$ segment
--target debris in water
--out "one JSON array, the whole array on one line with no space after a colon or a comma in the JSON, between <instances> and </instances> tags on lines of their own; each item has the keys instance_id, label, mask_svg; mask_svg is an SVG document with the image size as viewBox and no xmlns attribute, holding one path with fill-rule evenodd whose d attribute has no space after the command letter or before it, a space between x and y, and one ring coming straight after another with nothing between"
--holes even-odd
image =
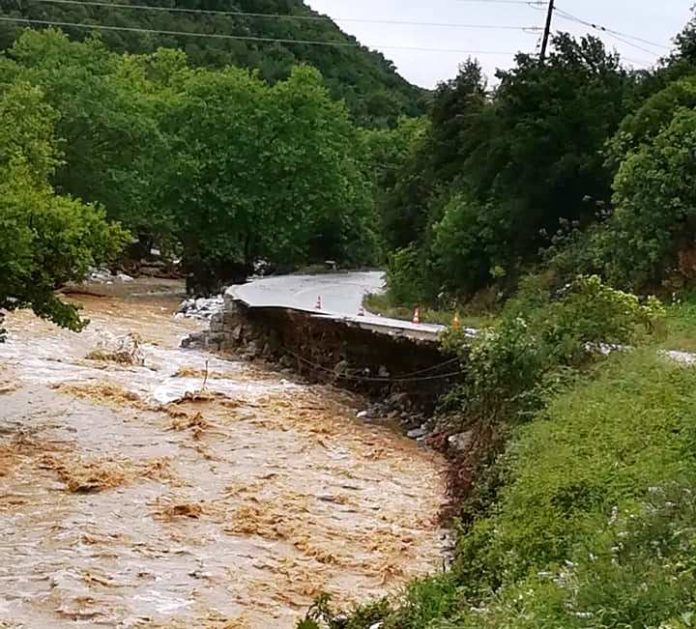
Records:
<instances>
[{"instance_id":1,"label":"debris in water","mask_svg":"<svg viewBox=\"0 0 696 629\"><path fill-rule=\"evenodd\" d=\"M59 447L51 444L40 442L30 438L25 433L21 432L0 444L0 478L8 475L20 464L34 457L51 449L56 449Z\"/></svg>"},{"instance_id":2,"label":"debris in water","mask_svg":"<svg viewBox=\"0 0 696 629\"><path fill-rule=\"evenodd\" d=\"M45 455L40 462L42 468L55 470L61 481L65 483L67 490L73 493L85 493L98 492L131 483L140 478L147 478L153 480L168 480L171 476L167 462L161 459L139 464L127 459L117 460L108 458L104 459L58 458L53 455Z\"/></svg>"},{"instance_id":3,"label":"debris in water","mask_svg":"<svg viewBox=\"0 0 696 629\"><path fill-rule=\"evenodd\" d=\"M107 620L104 610L95 599L89 596L81 596L73 598L72 605L64 604L56 610L60 616L78 623L83 623L87 621L103 621Z\"/></svg>"},{"instance_id":4,"label":"debris in water","mask_svg":"<svg viewBox=\"0 0 696 629\"><path fill-rule=\"evenodd\" d=\"M89 282L94 283L112 283L114 279L114 276L108 268L100 267L98 268L91 268L86 278Z\"/></svg>"},{"instance_id":5,"label":"debris in water","mask_svg":"<svg viewBox=\"0 0 696 629\"><path fill-rule=\"evenodd\" d=\"M107 587L117 587L117 583L112 579L108 577L99 575L88 571L82 573L82 578L84 582L90 585L94 584L101 585Z\"/></svg>"},{"instance_id":6,"label":"debris in water","mask_svg":"<svg viewBox=\"0 0 696 629\"><path fill-rule=\"evenodd\" d=\"M197 621L195 625L197 629L251 629L252 626L259 626L257 625L252 625L245 614L232 618L223 615L215 612L209 612L205 618ZM144 624L139 624L135 625L135 629L191 629L192 626L189 620L171 620L164 624L148 621Z\"/></svg>"},{"instance_id":7,"label":"debris in water","mask_svg":"<svg viewBox=\"0 0 696 629\"><path fill-rule=\"evenodd\" d=\"M122 464L114 461L102 461L84 462L80 461L73 463L61 464L55 458L46 464L56 471L60 479L66 484L68 491L75 493L84 493L96 491L101 491L119 486L125 483L127 476Z\"/></svg>"},{"instance_id":8,"label":"debris in water","mask_svg":"<svg viewBox=\"0 0 696 629\"><path fill-rule=\"evenodd\" d=\"M177 415L172 417L172 422L171 426L173 430L182 431L191 429L193 432L193 437L197 440L201 438L203 431L209 427L210 425L200 412L196 412L195 414L189 414L185 412L181 412Z\"/></svg>"},{"instance_id":9,"label":"debris in water","mask_svg":"<svg viewBox=\"0 0 696 629\"><path fill-rule=\"evenodd\" d=\"M312 565L305 561L292 559L287 557L277 561L273 561L263 567L278 575L283 576L278 587L269 588L267 583L262 581L255 583L255 587L266 592L268 596L283 604L296 608L306 608L313 600L326 591L326 569Z\"/></svg>"},{"instance_id":10,"label":"debris in water","mask_svg":"<svg viewBox=\"0 0 696 629\"><path fill-rule=\"evenodd\" d=\"M112 362L123 365L136 365L140 366L144 365L145 357L142 348L142 339L137 333L130 333L123 337L112 340L102 341L98 346L87 354L85 358L88 360L107 362Z\"/></svg>"},{"instance_id":11,"label":"debris in water","mask_svg":"<svg viewBox=\"0 0 696 629\"><path fill-rule=\"evenodd\" d=\"M100 404L120 406L132 406L145 410L147 406L143 401L138 394L127 390L119 386L106 382L98 382L96 383L64 383L52 385L53 389L80 399L85 399Z\"/></svg>"},{"instance_id":12,"label":"debris in water","mask_svg":"<svg viewBox=\"0 0 696 629\"><path fill-rule=\"evenodd\" d=\"M6 381L4 382L0 382L0 395L10 393L15 391L20 387L19 383L15 382L10 382Z\"/></svg>"},{"instance_id":13,"label":"debris in water","mask_svg":"<svg viewBox=\"0 0 696 629\"><path fill-rule=\"evenodd\" d=\"M179 307L177 314L184 317L202 320L208 320L215 314L221 311L224 305L224 298L222 294L209 298L193 298L185 300Z\"/></svg>"},{"instance_id":14,"label":"debris in water","mask_svg":"<svg viewBox=\"0 0 696 629\"><path fill-rule=\"evenodd\" d=\"M200 518L203 513L203 509L201 505L196 503L187 503L183 504L176 504L165 507L158 511L156 515L161 518L170 518L185 517L195 519Z\"/></svg>"},{"instance_id":15,"label":"debris in water","mask_svg":"<svg viewBox=\"0 0 696 629\"><path fill-rule=\"evenodd\" d=\"M188 402L208 402L226 398L225 394L218 392L213 392L206 389L200 389L196 391L187 391L180 397L169 402L167 406L172 405L176 405Z\"/></svg>"},{"instance_id":16,"label":"debris in water","mask_svg":"<svg viewBox=\"0 0 696 629\"><path fill-rule=\"evenodd\" d=\"M195 378L215 380L235 379L237 376L233 373L228 373L216 371L206 372L206 369L197 369L193 367L186 366L182 366L176 372L173 377L182 378Z\"/></svg>"},{"instance_id":17,"label":"debris in water","mask_svg":"<svg viewBox=\"0 0 696 629\"><path fill-rule=\"evenodd\" d=\"M226 528L226 532L234 533L244 535L257 535L267 539L276 540L286 539L286 535L282 528L282 514L273 511L269 511L261 505L246 505L239 508L235 514L233 522L230 526Z\"/></svg>"}]
</instances>

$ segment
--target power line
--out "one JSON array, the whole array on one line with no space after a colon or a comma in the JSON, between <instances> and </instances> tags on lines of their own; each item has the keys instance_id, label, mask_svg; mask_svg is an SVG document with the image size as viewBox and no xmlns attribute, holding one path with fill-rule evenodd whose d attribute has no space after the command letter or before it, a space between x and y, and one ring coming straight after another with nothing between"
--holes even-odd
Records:
<instances>
[{"instance_id":1,"label":"power line","mask_svg":"<svg viewBox=\"0 0 696 629\"><path fill-rule=\"evenodd\" d=\"M68 27L125 32L134 32L148 34L158 34L174 36L188 36L202 38L208 38L266 43L277 43L348 48L361 48L362 44L355 42L338 42L284 38L278 38L255 36L233 35L214 33L198 33L187 31L178 31L107 25L66 22L61 21L6 17L2 16L0 21L34 25ZM470 50L387 45L374 45L375 48L383 49L406 50L424 52L465 54L473 54L510 55L516 53L509 51L479 50Z\"/></svg>"},{"instance_id":2,"label":"power line","mask_svg":"<svg viewBox=\"0 0 696 629\"><path fill-rule=\"evenodd\" d=\"M546 3L542 0L455 0L456 2L465 3L497 4L508 4L519 5L538 6L542 6Z\"/></svg>"},{"instance_id":3,"label":"power line","mask_svg":"<svg viewBox=\"0 0 696 629\"><path fill-rule=\"evenodd\" d=\"M609 28L605 26L582 19L562 9L556 8L556 13L563 19L581 24L598 31L603 32L628 45L647 53L657 56L660 55L653 51L633 43L627 40L633 40L662 49L669 50L669 47L643 38Z\"/></svg>"},{"instance_id":4,"label":"power line","mask_svg":"<svg viewBox=\"0 0 696 629\"><path fill-rule=\"evenodd\" d=\"M297 360L307 365L316 371L329 374L338 379L357 381L361 382L390 383L414 383L448 379L458 377L463 375L464 371L460 370L447 373L428 376L417 374L423 374L449 363L456 361L457 359L423 370L415 372L411 375L407 374L403 376L386 377L341 373L314 362L300 355L286 347L281 348Z\"/></svg>"},{"instance_id":5,"label":"power line","mask_svg":"<svg viewBox=\"0 0 696 629\"><path fill-rule=\"evenodd\" d=\"M623 43L636 49L652 55L655 57L661 56L657 53L648 49L633 43L626 39L620 36L610 33L608 33L609 36Z\"/></svg>"},{"instance_id":6,"label":"power line","mask_svg":"<svg viewBox=\"0 0 696 629\"><path fill-rule=\"evenodd\" d=\"M528 27L511 25L479 24L413 21L386 19L332 17L320 15L303 15L233 11L227 11L173 7L154 6L138 4L113 3L95 0L33 0L40 3L87 6L132 10L140 10L160 12L206 15L245 18L274 19L297 21L310 21L325 22L332 21L341 22L433 27L448 28L503 30L511 30L534 31L540 28L532 26Z\"/></svg>"},{"instance_id":7,"label":"power line","mask_svg":"<svg viewBox=\"0 0 696 629\"><path fill-rule=\"evenodd\" d=\"M564 10L557 8L556 10L561 16L581 23L592 28L638 41L646 44L665 49L669 49L669 47L646 39L625 33L594 23L582 19Z\"/></svg>"}]
</instances>

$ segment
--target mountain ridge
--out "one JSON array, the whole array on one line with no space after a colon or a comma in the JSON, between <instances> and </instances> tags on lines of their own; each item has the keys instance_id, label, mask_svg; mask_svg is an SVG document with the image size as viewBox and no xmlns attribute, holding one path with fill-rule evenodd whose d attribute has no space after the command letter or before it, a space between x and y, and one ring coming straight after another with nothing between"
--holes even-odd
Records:
<instances>
[{"instance_id":1,"label":"mountain ridge","mask_svg":"<svg viewBox=\"0 0 696 629\"><path fill-rule=\"evenodd\" d=\"M194 65L217 67L235 65L259 70L262 77L271 82L286 78L294 64L307 63L320 69L333 96L344 99L357 122L367 126L392 126L400 115L418 116L424 112L428 91L410 83L399 75L394 65L380 53L361 45L354 37L343 32L331 18L315 11L300 0L143 0L100 0L95 4L78 0L62 3L19 0L0 0L0 12L3 16L50 22L67 22L159 31L220 34L249 39L234 39L60 26L70 37L80 40L96 30L110 48L119 52L146 53L161 47L179 48L185 51ZM6 22L0 25L0 48L8 49L23 24ZM157 7L153 10L124 8L125 5ZM326 41L329 45L307 44ZM259 41L254 38L284 41ZM165 9L180 9L176 13Z\"/></svg>"}]
</instances>

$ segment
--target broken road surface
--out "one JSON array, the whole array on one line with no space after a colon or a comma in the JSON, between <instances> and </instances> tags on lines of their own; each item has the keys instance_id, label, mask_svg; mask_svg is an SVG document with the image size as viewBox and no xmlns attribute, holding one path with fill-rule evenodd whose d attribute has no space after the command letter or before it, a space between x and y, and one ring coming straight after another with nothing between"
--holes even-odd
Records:
<instances>
[{"instance_id":1,"label":"broken road surface","mask_svg":"<svg viewBox=\"0 0 696 629\"><path fill-rule=\"evenodd\" d=\"M446 329L443 325L425 324L378 316L368 313L360 314L364 298L368 293L377 293L383 290L385 273L377 271L368 272L349 272L312 275L286 275L257 279L243 285L237 285L228 289L228 294L251 308L266 307L276 307L301 310L315 313L322 316L344 320L385 333L412 336L436 342L439 334Z\"/></svg>"}]
</instances>

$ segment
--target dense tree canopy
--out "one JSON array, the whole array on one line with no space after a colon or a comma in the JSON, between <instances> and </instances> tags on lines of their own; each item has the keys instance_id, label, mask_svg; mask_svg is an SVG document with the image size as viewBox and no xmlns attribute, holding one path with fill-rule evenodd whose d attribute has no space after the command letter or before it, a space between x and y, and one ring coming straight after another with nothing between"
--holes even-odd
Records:
<instances>
[{"instance_id":1,"label":"dense tree canopy","mask_svg":"<svg viewBox=\"0 0 696 629\"><path fill-rule=\"evenodd\" d=\"M121 221L137 233L147 232L156 235L166 232L167 221L156 195L169 160L167 140L156 123L162 107L161 96L150 89L141 66L136 59L112 54L97 40L88 40L83 43L71 42L61 33L54 31L37 32L27 31L7 54L15 61L23 79L41 87L46 99L59 114L56 128L58 136L65 140L63 146L64 158L57 171L54 182L57 189L91 202L102 203L107 209L111 218Z\"/></svg>"},{"instance_id":2,"label":"dense tree canopy","mask_svg":"<svg viewBox=\"0 0 696 629\"><path fill-rule=\"evenodd\" d=\"M209 69L191 67L184 52L163 49L147 55L122 55L110 52L100 40L71 41L59 31L25 31L0 63L0 75L9 84L24 81L39 88L55 115L56 132L62 141L64 159L47 174L58 191L104 206L109 218L119 222L145 243L154 243L183 256L184 267L196 276L199 290L212 290L223 280L242 280L259 257L285 267L329 258L345 265L374 262L377 251L370 175L364 166L367 147L343 103L333 100L318 71L307 66L295 67L288 79L269 85L256 73L241 68Z\"/></svg>"},{"instance_id":3,"label":"dense tree canopy","mask_svg":"<svg viewBox=\"0 0 696 629\"><path fill-rule=\"evenodd\" d=\"M356 129L351 125L345 107L331 100L315 70L298 66L289 79L270 87L244 70L207 71L199 70L186 72L166 123L174 139L175 169L167 193L181 243L186 258L198 265L203 258L215 269L226 264L247 270L259 256L282 265L329 258L346 262L366 262L374 255L371 203L367 179L361 173Z\"/></svg>"},{"instance_id":4,"label":"dense tree canopy","mask_svg":"<svg viewBox=\"0 0 696 629\"><path fill-rule=\"evenodd\" d=\"M376 199L387 257L391 295L395 302L466 301L484 290L503 297L514 291L522 275L548 264L561 285L578 272L597 273L616 286L638 290L673 290L692 285L696 279L696 236L693 225L696 200L692 199L693 113L696 108L696 27L693 20L676 39L676 51L651 71L627 71L596 37L574 38L562 32L553 38L551 51L544 64L532 55L519 54L512 69L498 72L499 85L490 91L476 61L463 63L458 76L437 88L425 125L394 153L380 153L390 163L389 176L379 178Z\"/></svg>"},{"instance_id":5,"label":"dense tree canopy","mask_svg":"<svg viewBox=\"0 0 696 629\"><path fill-rule=\"evenodd\" d=\"M692 107L677 107L668 121L660 124L655 133L646 133L642 141L626 153L618 168L614 183L614 208L607 220L591 227L575 245L575 252L560 252L557 258L565 264L602 273L615 285L639 290L659 288L677 290L693 285L696 275L696 177L694 170L696 139L696 110ZM649 100L645 107L652 109L655 102L662 102L662 98Z\"/></svg>"}]
</instances>

